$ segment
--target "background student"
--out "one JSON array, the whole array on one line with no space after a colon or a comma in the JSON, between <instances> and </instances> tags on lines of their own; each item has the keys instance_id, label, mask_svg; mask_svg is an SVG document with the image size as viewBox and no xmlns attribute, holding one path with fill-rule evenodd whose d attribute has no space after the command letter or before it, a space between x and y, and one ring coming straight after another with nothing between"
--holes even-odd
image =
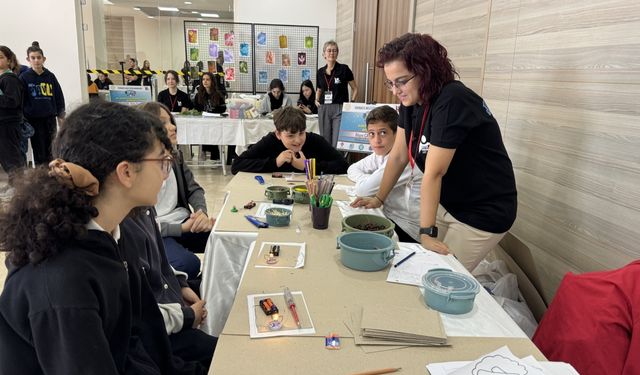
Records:
<instances>
[{"instance_id":1,"label":"background student","mask_svg":"<svg viewBox=\"0 0 640 375\"><path fill-rule=\"evenodd\" d=\"M275 131L268 134L235 159L232 165L232 173L235 174L241 171L246 172L304 172L304 161L308 158L315 158L317 174L342 174L346 172L348 164L341 154L319 135L306 132L306 118L303 112L297 108L288 106L274 112Z\"/></svg>"},{"instance_id":2,"label":"background student","mask_svg":"<svg viewBox=\"0 0 640 375\"><path fill-rule=\"evenodd\" d=\"M177 148L176 127L175 120L167 108L161 104L156 102L143 104L142 109L157 116L163 121L176 156L172 165L172 171L163 184L158 195L158 201L155 207L158 215L157 220L159 224L167 257L170 263L174 268L187 274L190 280L196 279L200 271L200 259L193 253L203 253L205 249L214 221L207 216L207 207L203 189L195 180L191 171L184 162L182 154Z\"/></svg>"},{"instance_id":3,"label":"background student","mask_svg":"<svg viewBox=\"0 0 640 375\"><path fill-rule=\"evenodd\" d=\"M349 101L348 85L351 87L351 101L355 101L358 90L353 73L348 65L339 63L337 60L339 50L336 42L332 40L323 44L323 56L327 64L318 70L316 82L317 87L316 92L316 97L318 109L320 133L333 147L336 147L337 142L342 111L342 104Z\"/></svg>"},{"instance_id":4,"label":"background student","mask_svg":"<svg viewBox=\"0 0 640 375\"><path fill-rule=\"evenodd\" d=\"M165 84L167 85L167 89L160 91L157 97L157 101L168 107L170 111L174 113L185 112L193 108L193 104L188 94L178 89L177 86L179 80L177 71L172 70L168 70L165 75Z\"/></svg>"},{"instance_id":5,"label":"background student","mask_svg":"<svg viewBox=\"0 0 640 375\"><path fill-rule=\"evenodd\" d=\"M62 89L55 75L44 67L46 58L38 42L34 41L27 51L27 59L31 65L30 69L21 74L20 78L24 83L25 87L24 98L24 115L29 123L33 126L35 132L31 139L32 146L36 165L48 164L51 160L51 144L57 132L57 124L56 119L62 124L65 114L65 102Z\"/></svg>"},{"instance_id":6,"label":"background student","mask_svg":"<svg viewBox=\"0 0 640 375\"><path fill-rule=\"evenodd\" d=\"M205 72L202 76L201 82L197 89L197 93L194 102L195 109L202 112L219 113L223 113L226 111L226 107L224 95L218 88L217 82L213 74L209 72Z\"/></svg>"},{"instance_id":7,"label":"background student","mask_svg":"<svg viewBox=\"0 0 640 375\"><path fill-rule=\"evenodd\" d=\"M421 169L424 174L421 188L420 207L421 243L424 248L443 254L453 253L470 272L500 240L516 220L517 195L513 168L503 142L499 126L483 99L455 78L456 72L443 46L428 35L408 33L387 43L379 50L377 66L383 68L387 79L385 84L400 101L398 135L388 159L379 192L373 197L356 199L355 204L372 208L381 206L407 165Z\"/></svg>"},{"instance_id":8,"label":"background student","mask_svg":"<svg viewBox=\"0 0 640 375\"><path fill-rule=\"evenodd\" d=\"M313 84L310 80L306 80L301 83L300 91L298 99L297 106L300 109L306 114L318 114L318 108L316 104L316 96Z\"/></svg>"},{"instance_id":9,"label":"background student","mask_svg":"<svg viewBox=\"0 0 640 375\"><path fill-rule=\"evenodd\" d=\"M110 85L113 85L113 83L108 76L108 74L103 73L99 72L96 79L93 81L96 85L99 90L108 90Z\"/></svg>"},{"instance_id":10,"label":"background student","mask_svg":"<svg viewBox=\"0 0 640 375\"><path fill-rule=\"evenodd\" d=\"M9 177L9 185L0 188L0 199L7 199L13 196L14 190L11 185L13 184L13 179L18 169L25 166L26 160L20 148L21 140L21 134L20 130L23 122L23 113L22 109L23 97L23 85L16 74L19 68L16 56L11 49L5 46L0 46L0 164Z\"/></svg>"},{"instance_id":11,"label":"background student","mask_svg":"<svg viewBox=\"0 0 640 375\"><path fill-rule=\"evenodd\" d=\"M143 269L136 255L132 255L123 244L136 245L134 233L119 225L135 207L155 205L158 190L171 169L171 157L166 150L170 145L161 122L149 114L116 103L98 102L77 108L69 117L54 144L55 159L48 168L28 169L16 185L17 192L6 209L0 213L0 245L8 251L7 260L10 270L0 298L0 359L0 373L33 374L38 373L135 374L200 374L204 371L198 363L186 363L173 356L160 311L142 273ZM8 358L24 359L11 362Z\"/></svg>"},{"instance_id":12,"label":"background student","mask_svg":"<svg viewBox=\"0 0 640 375\"><path fill-rule=\"evenodd\" d=\"M142 85L142 76L134 74L125 74L124 76L126 85L129 85L138 86ZM137 59L131 57L127 59L127 64L126 69L131 71L136 70L141 70L138 66Z\"/></svg>"},{"instance_id":13,"label":"background student","mask_svg":"<svg viewBox=\"0 0 640 375\"><path fill-rule=\"evenodd\" d=\"M279 79L276 78L271 81L269 86L269 90L262 98L260 102L260 106L259 111L261 114L265 114L273 112L273 111L282 107L293 106L293 102L291 98L285 93L285 88L283 82Z\"/></svg>"},{"instance_id":14,"label":"background student","mask_svg":"<svg viewBox=\"0 0 640 375\"><path fill-rule=\"evenodd\" d=\"M369 143L373 150L371 154L350 166L347 172L348 178L356 183L355 188L357 196L375 196L378 192L384 173L389 154L394 144L397 129L398 113L392 108L387 106L373 108L366 116L366 121ZM413 170L407 165L393 188L385 200L383 207L383 211L386 217L393 221L396 225L396 232L401 242L420 242L419 227L420 206L419 205L422 174L419 170Z\"/></svg>"}]
</instances>

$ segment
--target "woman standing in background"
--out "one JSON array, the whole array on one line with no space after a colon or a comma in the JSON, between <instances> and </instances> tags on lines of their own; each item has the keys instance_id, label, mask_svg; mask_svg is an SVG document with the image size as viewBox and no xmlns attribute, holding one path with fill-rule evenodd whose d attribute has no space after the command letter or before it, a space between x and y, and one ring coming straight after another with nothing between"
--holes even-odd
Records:
<instances>
[{"instance_id":1,"label":"woman standing in background","mask_svg":"<svg viewBox=\"0 0 640 375\"><path fill-rule=\"evenodd\" d=\"M353 73L348 65L337 62L339 50L336 42L332 40L325 43L323 47L323 56L327 64L318 70L316 82L317 86L316 93L316 103L318 110L320 130L320 134L335 148L337 144L342 111L342 104L349 101L348 85L351 87L351 101L355 101L358 90Z\"/></svg>"},{"instance_id":2,"label":"woman standing in background","mask_svg":"<svg viewBox=\"0 0 640 375\"><path fill-rule=\"evenodd\" d=\"M23 119L22 105L23 95L23 85L16 74L19 68L16 56L7 46L0 46L0 163L9 177L9 185L5 187L0 188L0 199L5 198L10 198L13 194L13 180L15 171L25 165L25 160L24 155L20 149L21 136L20 129Z\"/></svg>"},{"instance_id":3,"label":"woman standing in background","mask_svg":"<svg viewBox=\"0 0 640 375\"><path fill-rule=\"evenodd\" d=\"M27 59L31 65L30 69L21 74L20 78L25 84L24 104L24 115L29 123L33 126L35 132L31 140L36 165L48 164L51 160L51 144L57 132L57 119L61 125L65 115L65 102L63 92L55 75L44 67L46 58L38 42L34 41L27 51Z\"/></svg>"}]
</instances>

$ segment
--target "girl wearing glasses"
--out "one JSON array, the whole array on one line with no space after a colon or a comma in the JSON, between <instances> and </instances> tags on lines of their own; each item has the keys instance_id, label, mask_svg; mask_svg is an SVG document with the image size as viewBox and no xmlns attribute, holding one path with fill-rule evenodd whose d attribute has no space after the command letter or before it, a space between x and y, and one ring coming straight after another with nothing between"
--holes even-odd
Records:
<instances>
[{"instance_id":1,"label":"girl wearing glasses","mask_svg":"<svg viewBox=\"0 0 640 375\"><path fill-rule=\"evenodd\" d=\"M136 252L126 251L132 247L145 245L135 242L135 234L119 225L135 207L154 205L159 190L168 173L166 160L171 159L166 150L171 147L162 123L152 115L116 103L101 102L81 106L68 117L53 144L54 159L49 166L27 171L16 184L16 194L0 216L0 247L8 251L7 260L10 270L0 300L0 359L0 373L122 374L201 373L202 369L198 363L174 362L164 324ZM20 358L25 360L11 361L7 358Z\"/></svg>"},{"instance_id":2,"label":"girl wearing glasses","mask_svg":"<svg viewBox=\"0 0 640 375\"><path fill-rule=\"evenodd\" d=\"M323 56L327 64L318 70L316 82L317 86L316 93L316 103L318 110L320 130L320 134L334 147L337 145L338 135L342 111L342 104L349 101L349 96L348 87L351 87L351 101L355 101L357 96L358 89L352 72L348 65L339 63L337 60L339 51L337 43L331 40L326 42L323 46Z\"/></svg>"},{"instance_id":3,"label":"girl wearing glasses","mask_svg":"<svg viewBox=\"0 0 640 375\"><path fill-rule=\"evenodd\" d=\"M457 74L444 47L427 34L406 34L384 45L378 52L378 67L383 68L387 78L386 85L400 100L398 135L389 157L379 191L375 196L354 200L354 206L378 207L382 205L407 164L413 171L417 168L424 172L421 189L420 210L420 240L424 248L443 254L453 253L470 272L500 240L516 219L517 198L513 167L503 143L499 126L482 98L453 77Z\"/></svg>"}]
</instances>

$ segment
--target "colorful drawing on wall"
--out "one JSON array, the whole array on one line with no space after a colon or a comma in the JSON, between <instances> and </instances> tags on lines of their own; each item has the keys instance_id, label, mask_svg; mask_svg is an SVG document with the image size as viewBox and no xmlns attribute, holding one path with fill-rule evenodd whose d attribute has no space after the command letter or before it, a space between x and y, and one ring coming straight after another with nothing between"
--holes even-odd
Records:
<instances>
[{"instance_id":1,"label":"colorful drawing on wall","mask_svg":"<svg viewBox=\"0 0 640 375\"><path fill-rule=\"evenodd\" d=\"M225 49L224 52L224 63L233 63L234 61L234 57L233 50L229 49Z\"/></svg>"},{"instance_id":2,"label":"colorful drawing on wall","mask_svg":"<svg viewBox=\"0 0 640 375\"><path fill-rule=\"evenodd\" d=\"M286 35L280 35L279 38L279 47L283 49L288 48L288 39Z\"/></svg>"},{"instance_id":3,"label":"colorful drawing on wall","mask_svg":"<svg viewBox=\"0 0 640 375\"><path fill-rule=\"evenodd\" d=\"M230 67L225 69L225 80L228 81L235 81L235 69L234 67Z\"/></svg>"},{"instance_id":4,"label":"colorful drawing on wall","mask_svg":"<svg viewBox=\"0 0 640 375\"><path fill-rule=\"evenodd\" d=\"M258 83L261 84L267 84L268 82L268 72L266 71L259 71L258 74Z\"/></svg>"},{"instance_id":5,"label":"colorful drawing on wall","mask_svg":"<svg viewBox=\"0 0 640 375\"><path fill-rule=\"evenodd\" d=\"M280 69L278 72L279 78L283 83L287 83L288 81L288 70L284 69Z\"/></svg>"},{"instance_id":6,"label":"colorful drawing on wall","mask_svg":"<svg viewBox=\"0 0 640 375\"><path fill-rule=\"evenodd\" d=\"M301 79L302 81L306 80L310 80L311 78L311 73L309 69L302 69L301 72Z\"/></svg>"},{"instance_id":7,"label":"colorful drawing on wall","mask_svg":"<svg viewBox=\"0 0 640 375\"><path fill-rule=\"evenodd\" d=\"M233 30L229 32L224 34L225 42L225 46L232 46L234 45L234 41L235 37Z\"/></svg>"},{"instance_id":8,"label":"colorful drawing on wall","mask_svg":"<svg viewBox=\"0 0 640 375\"><path fill-rule=\"evenodd\" d=\"M267 41L266 33L264 32L259 32L256 38L256 44L262 46L266 46L266 39Z\"/></svg>"},{"instance_id":9,"label":"colorful drawing on wall","mask_svg":"<svg viewBox=\"0 0 640 375\"><path fill-rule=\"evenodd\" d=\"M239 61L239 73L244 74L248 74L248 62L246 61Z\"/></svg>"},{"instance_id":10,"label":"colorful drawing on wall","mask_svg":"<svg viewBox=\"0 0 640 375\"><path fill-rule=\"evenodd\" d=\"M273 51L266 51L265 59L265 63L268 64L274 64L274 55Z\"/></svg>"},{"instance_id":11,"label":"colorful drawing on wall","mask_svg":"<svg viewBox=\"0 0 640 375\"><path fill-rule=\"evenodd\" d=\"M213 41L218 41L219 39L219 29L217 28L210 28L210 40Z\"/></svg>"},{"instance_id":12,"label":"colorful drawing on wall","mask_svg":"<svg viewBox=\"0 0 640 375\"><path fill-rule=\"evenodd\" d=\"M314 45L314 39L312 36L309 36L305 37L305 48L310 49L312 49Z\"/></svg>"},{"instance_id":13,"label":"colorful drawing on wall","mask_svg":"<svg viewBox=\"0 0 640 375\"><path fill-rule=\"evenodd\" d=\"M217 61L207 61L207 71L211 73L217 73Z\"/></svg>"},{"instance_id":14,"label":"colorful drawing on wall","mask_svg":"<svg viewBox=\"0 0 640 375\"><path fill-rule=\"evenodd\" d=\"M307 57L306 52L298 52L297 57L298 66L299 65L306 65Z\"/></svg>"},{"instance_id":15,"label":"colorful drawing on wall","mask_svg":"<svg viewBox=\"0 0 640 375\"><path fill-rule=\"evenodd\" d=\"M195 47L191 47L193 48L190 48L190 60L193 61L198 61L199 57L199 49Z\"/></svg>"},{"instance_id":16,"label":"colorful drawing on wall","mask_svg":"<svg viewBox=\"0 0 640 375\"><path fill-rule=\"evenodd\" d=\"M212 43L210 44L209 45L208 52L210 57L217 58L218 54L219 48L218 44Z\"/></svg>"},{"instance_id":17,"label":"colorful drawing on wall","mask_svg":"<svg viewBox=\"0 0 640 375\"><path fill-rule=\"evenodd\" d=\"M289 54L282 54L281 58L282 62L282 66L286 66L287 67L291 65Z\"/></svg>"},{"instance_id":18,"label":"colorful drawing on wall","mask_svg":"<svg viewBox=\"0 0 640 375\"><path fill-rule=\"evenodd\" d=\"M197 39L198 33L197 29L189 29L188 32L188 42L191 43L197 43Z\"/></svg>"},{"instance_id":19,"label":"colorful drawing on wall","mask_svg":"<svg viewBox=\"0 0 640 375\"><path fill-rule=\"evenodd\" d=\"M248 57L249 55L249 44L247 43L240 43L240 56L244 57Z\"/></svg>"}]
</instances>

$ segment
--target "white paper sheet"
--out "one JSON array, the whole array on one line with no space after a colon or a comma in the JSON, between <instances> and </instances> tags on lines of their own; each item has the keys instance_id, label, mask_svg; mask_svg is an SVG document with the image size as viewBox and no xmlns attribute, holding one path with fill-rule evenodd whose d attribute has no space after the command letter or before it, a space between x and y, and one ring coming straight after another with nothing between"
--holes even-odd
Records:
<instances>
[{"instance_id":1,"label":"white paper sheet","mask_svg":"<svg viewBox=\"0 0 640 375\"><path fill-rule=\"evenodd\" d=\"M521 359L512 354L508 347L504 346L493 352L485 355L473 361L465 361L451 362L433 363L426 365L430 375L540 375L579 375L575 369L569 364L562 362L538 362L533 356L526 357Z\"/></svg>"},{"instance_id":2,"label":"white paper sheet","mask_svg":"<svg viewBox=\"0 0 640 375\"><path fill-rule=\"evenodd\" d=\"M398 243L400 250L397 250L392 263L394 265L414 251L417 253L397 267L391 266L388 273L387 282L391 282L411 285L422 286L422 276L431 269L439 268L452 269L444 259L445 256L424 249L419 244L403 243Z\"/></svg>"},{"instance_id":3,"label":"white paper sheet","mask_svg":"<svg viewBox=\"0 0 640 375\"><path fill-rule=\"evenodd\" d=\"M275 207L279 208L283 208L289 210L293 212L293 205L288 205L269 203L259 203L257 211L255 215L253 216L261 218L266 218L266 214L265 211L269 208Z\"/></svg>"},{"instance_id":4,"label":"white paper sheet","mask_svg":"<svg viewBox=\"0 0 640 375\"><path fill-rule=\"evenodd\" d=\"M278 296L278 297L283 298L283 293L262 294L248 295L247 297L249 318L250 338L261 338L283 336L313 335L316 332L303 293L300 291L291 291L297 306L303 305L305 309L298 309L297 311L299 315L306 313L305 317L300 317L301 321L308 321L311 327L309 328L293 329L274 331L259 332L258 329L256 313L256 308L254 305L254 301L265 298ZM280 304L281 309L286 309L285 304Z\"/></svg>"},{"instance_id":5,"label":"white paper sheet","mask_svg":"<svg viewBox=\"0 0 640 375\"><path fill-rule=\"evenodd\" d=\"M339 190L345 191L348 196L352 197L356 197L356 193L355 186L352 186L340 184L336 184L334 187L334 191L341 191Z\"/></svg>"},{"instance_id":6,"label":"white paper sheet","mask_svg":"<svg viewBox=\"0 0 640 375\"><path fill-rule=\"evenodd\" d=\"M271 265L256 264L255 267L258 268L291 268L295 269L304 267L306 252L306 243L280 242L263 242L261 247L258 253L258 257L262 257L268 253L268 249L273 245L290 246L298 247L299 249L296 260L296 264L294 266L273 264Z\"/></svg>"}]
</instances>

